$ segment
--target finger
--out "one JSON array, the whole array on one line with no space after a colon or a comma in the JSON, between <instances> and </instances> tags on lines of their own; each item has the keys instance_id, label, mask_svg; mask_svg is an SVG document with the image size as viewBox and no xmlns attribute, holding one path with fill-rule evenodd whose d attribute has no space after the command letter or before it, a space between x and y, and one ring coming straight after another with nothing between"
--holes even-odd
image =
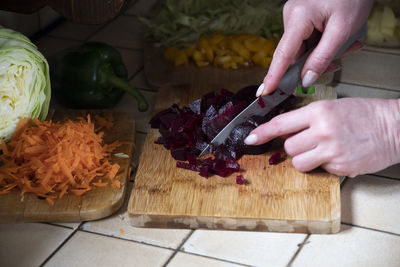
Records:
<instances>
[{"instance_id":1,"label":"finger","mask_svg":"<svg viewBox=\"0 0 400 267\"><path fill-rule=\"evenodd\" d=\"M321 38L318 44L307 60L303 68L302 73L302 83L304 87L308 87L312 85L322 73L326 70L328 66L333 60L336 53L339 49L345 42L349 36L349 31L345 31L342 27L337 26L343 24L333 21L335 20L329 20Z\"/></svg>"},{"instance_id":2,"label":"finger","mask_svg":"<svg viewBox=\"0 0 400 267\"><path fill-rule=\"evenodd\" d=\"M357 51L364 47L364 45L359 41L355 41L343 54L338 57L341 58L348 56L348 55Z\"/></svg>"},{"instance_id":3,"label":"finger","mask_svg":"<svg viewBox=\"0 0 400 267\"><path fill-rule=\"evenodd\" d=\"M306 129L296 134L289 138L285 141L284 146L286 153L293 157L294 156L298 155L307 151L312 150L317 147L318 144L317 139L313 133L310 129Z\"/></svg>"},{"instance_id":4,"label":"finger","mask_svg":"<svg viewBox=\"0 0 400 267\"><path fill-rule=\"evenodd\" d=\"M298 27L292 27L286 30L285 31L278 45L275 50L272 61L267 74L263 81L264 89L261 95L265 95L270 93L275 90L278 85L280 80L288 68L300 51L304 40L306 40L310 35L313 29L310 30L308 25L303 23L298 25Z\"/></svg>"},{"instance_id":5,"label":"finger","mask_svg":"<svg viewBox=\"0 0 400 267\"><path fill-rule=\"evenodd\" d=\"M325 73L331 72L335 72L341 69L341 66L333 62L332 61L324 72Z\"/></svg>"},{"instance_id":6,"label":"finger","mask_svg":"<svg viewBox=\"0 0 400 267\"><path fill-rule=\"evenodd\" d=\"M286 135L298 132L304 129L309 127L309 123L308 118L311 116L307 116L308 112L307 106L296 110L281 114L275 117L268 122L259 126L250 133L250 135L243 141L248 145L256 145L265 143L277 137Z\"/></svg>"},{"instance_id":7,"label":"finger","mask_svg":"<svg viewBox=\"0 0 400 267\"><path fill-rule=\"evenodd\" d=\"M293 165L298 171L303 172L307 172L312 170L316 168L325 163L327 159L326 158L323 153L321 153L320 149L317 145L317 147L313 149L297 155L292 159L292 163Z\"/></svg>"}]
</instances>

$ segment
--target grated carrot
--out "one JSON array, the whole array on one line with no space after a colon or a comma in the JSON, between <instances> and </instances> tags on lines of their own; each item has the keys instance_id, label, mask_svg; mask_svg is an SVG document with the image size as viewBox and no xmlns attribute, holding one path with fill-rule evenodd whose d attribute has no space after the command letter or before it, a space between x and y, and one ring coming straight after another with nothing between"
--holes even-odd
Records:
<instances>
[{"instance_id":1,"label":"grated carrot","mask_svg":"<svg viewBox=\"0 0 400 267\"><path fill-rule=\"evenodd\" d=\"M91 190L92 186L102 187L108 184L114 187L121 187L116 177L120 167L117 163L111 164L108 159L114 149L123 143L115 142L111 144L103 144L103 133L95 131L94 124L88 114L86 120L82 118L77 121L68 120L61 123L55 123L51 121L40 121L36 119L24 119L17 125L17 129L11 140L6 144L0 140L0 150L3 151L0 158L4 165L0 167L0 194L6 194L16 187L20 190L21 194L30 193L45 199L48 204L53 205L56 198L60 198L69 193L79 196ZM112 127L113 122L110 118L104 119L96 115L95 121L101 121L100 126L106 128ZM101 181L102 177L108 178L109 182Z\"/></svg>"}]
</instances>

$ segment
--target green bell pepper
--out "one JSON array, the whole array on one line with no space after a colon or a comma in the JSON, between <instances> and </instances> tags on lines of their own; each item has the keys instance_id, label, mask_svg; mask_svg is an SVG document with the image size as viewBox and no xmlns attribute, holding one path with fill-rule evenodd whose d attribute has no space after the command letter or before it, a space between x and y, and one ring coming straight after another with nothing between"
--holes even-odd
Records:
<instances>
[{"instance_id":1,"label":"green bell pepper","mask_svg":"<svg viewBox=\"0 0 400 267\"><path fill-rule=\"evenodd\" d=\"M67 49L49 58L50 70L50 76L55 94L61 96L64 101L68 104L78 108L111 108L115 106L126 92L127 92L136 98L139 111L144 111L148 109L148 103L141 93L127 82L127 70L118 51L108 44L97 42L89 42L78 46Z\"/></svg>"}]
</instances>

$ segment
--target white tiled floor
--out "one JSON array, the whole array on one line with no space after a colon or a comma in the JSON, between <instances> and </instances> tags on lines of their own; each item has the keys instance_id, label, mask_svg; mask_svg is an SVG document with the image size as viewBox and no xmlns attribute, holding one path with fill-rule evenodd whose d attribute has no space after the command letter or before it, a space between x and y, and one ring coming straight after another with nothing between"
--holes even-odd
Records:
<instances>
[{"instance_id":1,"label":"white tiled floor","mask_svg":"<svg viewBox=\"0 0 400 267\"><path fill-rule=\"evenodd\" d=\"M13 224L0 224L0 266L38 266L50 256L58 246L60 246L69 235L72 234L73 230L68 228L55 226L47 224L35 223L17 223Z\"/></svg>"},{"instance_id":2,"label":"white tiled floor","mask_svg":"<svg viewBox=\"0 0 400 267\"><path fill-rule=\"evenodd\" d=\"M133 228L129 224L125 204L115 215L97 221L80 223L54 223L0 224L0 266L100 266L252 266L287 266L290 262L294 266L399 266L400 258L400 164L372 175L367 175L344 181L341 192L343 225L338 235L314 235L227 231L148 229ZM126 14L105 25L97 26L79 25L67 22L36 42L40 50L47 56L69 46L78 44L86 40L107 42L117 47L121 54L131 76L130 83L141 90L152 107L155 101L157 88L150 88L143 71L143 28L134 15L145 15L156 0L139 0L127 9ZM342 83L334 85L340 96L365 97L398 98L400 90L384 90L367 86L361 82L356 84ZM152 111L138 113L134 98L126 95L117 108L127 111L136 118L136 143L138 152L145 138ZM391 58L390 63L398 65L390 66L395 70L400 69L400 60ZM136 168L140 154L135 153L132 165Z\"/></svg>"},{"instance_id":3,"label":"white tiled floor","mask_svg":"<svg viewBox=\"0 0 400 267\"><path fill-rule=\"evenodd\" d=\"M400 214L399 210L400 196L400 181L377 177L367 175L363 175L353 179L347 179L341 190L342 214L342 222L389 232L399 234L400 236Z\"/></svg>"},{"instance_id":4,"label":"white tiled floor","mask_svg":"<svg viewBox=\"0 0 400 267\"><path fill-rule=\"evenodd\" d=\"M165 249L153 246L141 244L115 238L111 238L100 235L78 231L44 266L122 266L161 266L169 257L174 252L171 250Z\"/></svg>"},{"instance_id":5,"label":"white tiled floor","mask_svg":"<svg viewBox=\"0 0 400 267\"><path fill-rule=\"evenodd\" d=\"M293 266L297 267L304 266L310 267L315 266L378 266L399 266L400 260L400 236L392 235L388 234L345 225L342 225L341 233L329 236L319 235L311 235L301 251L294 261Z\"/></svg>"},{"instance_id":6,"label":"white tiled floor","mask_svg":"<svg viewBox=\"0 0 400 267\"><path fill-rule=\"evenodd\" d=\"M178 252L168 265L170 267L179 267L183 266L188 267L205 267L203 266L212 267L237 267L242 266L242 265L231 263L233 262L228 262L209 258L190 254L179 252Z\"/></svg>"},{"instance_id":7,"label":"white tiled floor","mask_svg":"<svg viewBox=\"0 0 400 267\"><path fill-rule=\"evenodd\" d=\"M261 233L253 232L225 231L197 230L194 233L183 246L182 250L211 257L254 266L283 266L288 263L298 249L298 244L302 243L307 236L303 234Z\"/></svg>"}]
</instances>

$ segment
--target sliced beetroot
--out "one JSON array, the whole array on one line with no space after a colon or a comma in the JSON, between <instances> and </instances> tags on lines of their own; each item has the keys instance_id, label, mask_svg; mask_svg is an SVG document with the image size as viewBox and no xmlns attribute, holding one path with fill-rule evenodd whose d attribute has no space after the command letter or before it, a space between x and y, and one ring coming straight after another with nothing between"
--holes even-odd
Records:
<instances>
[{"instance_id":1,"label":"sliced beetroot","mask_svg":"<svg viewBox=\"0 0 400 267\"><path fill-rule=\"evenodd\" d=\"M186 157L187 160L190 164L195 165L197 164L197 161L195 153L191 152L187 152Z\"/></svg>"},{"instance_id":2,"label":"sliced beetroot","mask_svg":"<svg viewBox=\"0 0 400 267\"><path fill-rule=\"evenodd\" d=\"M176 167L185 169L198 172L199 171L201 170L195 165L185 162L181 161L177 161L176 163Z\"/></svg>"},{"instance_id":3,"label":"sliced beetroot","mask_svg":"<svg viewBox=\"0 0 400 267\"><path fill-rule=\"evenodd\" d=\"M175 104L169 108L158 113L150 120L151 127L158 128L161 135L155 142L155 143L164 145L167 149L171 150L171 154L174 159L178 160L177 165L178 167L196 171L203 177L208 177L213 174L225 177L241 169L237 160L244 154L258 154L266 152L269 146L268 143L261 146L246 146L243 141L250 131L292 106L294 98L290 98L272 110L265 116L251 117L248 121L234 129L224 145L216 147L210 146L210 152L215 156L200 160L195 157L206 147L219 131L249 104L256 99L255 94L258 86L249 86L242 89L235 94L225 89L221 89L220 93L211 92L194 101L187 107L180 108ZM271 162L277 162L280 158L273 156Z\"/></svg>"},{"instance_id":4,"label":"sliced beetroot","mask_svg":"<svg viewBox=\"0 0 400 267\"><path fill-rule=\"evenodd\" d=\"M186 147L181 147L173 149L172 148L171 153L172 157L176 160L182 161L186 161L187 159L187 151Z\"/></svg>"},{"instance_id":5,"label":"sliced beetroot","mask_svg":"<svg viewBox=\"0 0 400 267\"><path fill-rule=\"evenodd\" d=\"M244 101L246 102L246 106L253 102L256 98L256 92L258 88L258 86L252 85L243 88L236 93L232 98L233 103L236 104L242 101Z\"/></svg>"},{"instance_id":6,"label":"sliced beetroot","mask_svg":"<svg viewBox=\"0 0 400 267\"><path fill-rule=\"evenodd\" d=\"M205 178L208 178L209 176L209 167L207 166L203 166L200 168L199 175Z\"/></svg>"},{"instance_id":7,"label":"sliced beetroot","mask_svg":"<svg viewBox=\"0 0 400 267\"><path fill-rule=\"evenodd\" d=\"M191 109L193 113L197 115L201 114L201 103L202 99L198 99L189 104L189 108Z\"/></svg>"},{"instance_id":8,"label":"sliced beetroot","mask_svg":"<svg viewBox=\"0 0 400 267\"><path fill-rule=\"evenodd\" d=\"M269 163L270 165L274 165L278 164L283 161L285 160L285 156L284 158L279 151L274 153L273 153L269 159Z\"/></svg>"},{"instance_id":9,"label":"sliced beetroot","mask_svg":"<svg viewBox=\"0 0 400 267\"><path fill-rule=\"evenodd\" d=\"M226 167L234 172L236 172L240 170L240 166L238 162L235 160L231 158L228 158L225 163Z\"/></svg>"},{"instance_id":10,"label":"sliced beetroot","mask_svg":"<svg viewBox=\"0 0 400 267\"><path fill-rule=\"evenodd\" d=\"M236 184L245 184L246 180L244 179L243 175L239 175L237 176L236 177Z\"/></svg>"},{"instance_id":11,"label":"sliced beetroot","mask_svg":"<svg viewBox=\"0 0 400 267\"><path fill-rule=\"evenodd\" d=\"M245 107L246 106L244 101L243 101L235 105L228 104L230 103L228 102L225 107L224 105L223 111L224 112L220 113L215 117L211 119L213 120L208 120L205 125L205 133L207 137L211 140L225 127L228 123L242 111Z\"/></svg>"}]
</instances>

